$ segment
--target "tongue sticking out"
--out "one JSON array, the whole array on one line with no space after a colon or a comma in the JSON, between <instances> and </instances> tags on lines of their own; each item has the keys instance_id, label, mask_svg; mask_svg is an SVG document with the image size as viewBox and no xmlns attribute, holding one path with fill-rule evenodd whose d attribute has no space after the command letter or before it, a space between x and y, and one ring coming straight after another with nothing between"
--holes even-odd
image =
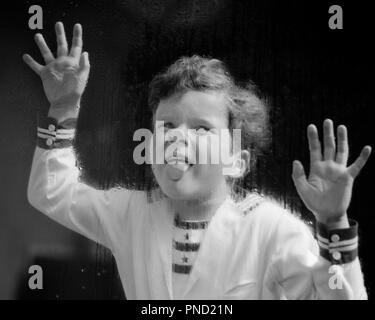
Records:
<instances>
[{"instance_id":1,"label":"tongue sticking out","mask_svg":"<svg viewBox=\"0 0 375 320\"><path fill-rule=\"evenodd\" d=\"M174 164L167 164L166 167L168 177L172 180L176 181L182 178L183 174L188 170L189 166L188 164L184 163L178 163Z\"/></svg>"}]
</instances>

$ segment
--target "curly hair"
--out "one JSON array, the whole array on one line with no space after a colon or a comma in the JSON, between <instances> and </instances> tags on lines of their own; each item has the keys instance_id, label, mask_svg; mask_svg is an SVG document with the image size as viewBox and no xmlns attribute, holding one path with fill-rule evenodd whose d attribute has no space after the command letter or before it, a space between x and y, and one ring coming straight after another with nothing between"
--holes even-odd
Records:
<instances>
[{"instance_id":1,"label":"curly hair","mask_svg":"<svg viewBox=\"0 0 375 320\"><path fill-rule=\"evenodd\" d=\"M181 57L164 71L156 75L152 80L149 86L149 90L148 103L154 114L159 104L160 100L167 98L177 93L183 93L191 90L196 91L216 91L225 93L228 103L227 105L229 113L228 126L230 130L237 129L241 129L241 142L242 148L251 151L251 167L255 162L258 154L268 143L270 139L270 135L268 127L268 120L269 116L268 105L265 99L261 98L255 85L250 81L244 85L237 84L222 61L208 57L203 57L198 55L194 55L190 57Z\"/></svg>"}]
</instances>

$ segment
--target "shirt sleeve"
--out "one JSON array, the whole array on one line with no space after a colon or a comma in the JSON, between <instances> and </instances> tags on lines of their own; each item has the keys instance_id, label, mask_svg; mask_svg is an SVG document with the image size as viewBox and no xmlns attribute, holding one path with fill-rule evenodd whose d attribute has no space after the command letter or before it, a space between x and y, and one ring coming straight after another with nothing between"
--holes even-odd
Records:
<instances>
[{"instance_id":1,"label":"shirt sleeve","mask_svg":"<svg viewBox=\"0 0 375 320\"><path fill-rule=\"evenodd\" d=\"M121 219L121 223L127 223L127 209L133 192L125 189L98 190L86 184L79 181L79 170L76 165L76 160L72 144L74 137L75 119L70 119L58 125L54 119L48 118L39 122L37 138L37 146L34 152L27 192L29 203L38 210L64 226L94 241L98 242L111 249L113 248L106 226L112 224Z\"/></svg>"},{"instance_id":2,"label":"shirt sleeve","mask_svg":"<svg viewBox=\"0 0 375 320\"><path fill-rule=\"evenodd\" d=\"M356 222L351 221L351 227L346 229L326 230L323 224L317 226L317 239L305 223L285 210L280 217L276 230L275 253L273 259L272 266L274 273L274 279L287 299L322 299L326 300L367 299L367 295L360 264L357 254L358 239Z\"/></svg>"}]
</instances>

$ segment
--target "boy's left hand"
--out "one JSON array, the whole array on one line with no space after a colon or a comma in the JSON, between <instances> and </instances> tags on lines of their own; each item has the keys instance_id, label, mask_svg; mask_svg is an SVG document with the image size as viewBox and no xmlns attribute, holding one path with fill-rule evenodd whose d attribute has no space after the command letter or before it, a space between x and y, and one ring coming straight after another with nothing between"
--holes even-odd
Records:
<instances>
[{"instance_id":1,"label":"boy's left hand","mask_svg":"<svg viewBox=\"0 0 375 320\"><path fill-rule=\"evenodd\" d=\"M309 125L307 130L310 153L310 173L307 180L302 163L294 160L292 177L299 195L306 206L315 216L318 221L327 225L336 226L344 226L339 222L347 221L346 212L350 203L352 193L352 189L354 180L364 166L370 156L371 150L371 146L365 146L362 150L360 155L353 164L347 167L347 163L349 151L348 145L347 130L345 126L340 125L337 130L337 147L335 143L333 124L332 120L326 119L323 124L324 138L324 152L323 156L316 126L314 125Z\"/></svg>"}]
</instances>

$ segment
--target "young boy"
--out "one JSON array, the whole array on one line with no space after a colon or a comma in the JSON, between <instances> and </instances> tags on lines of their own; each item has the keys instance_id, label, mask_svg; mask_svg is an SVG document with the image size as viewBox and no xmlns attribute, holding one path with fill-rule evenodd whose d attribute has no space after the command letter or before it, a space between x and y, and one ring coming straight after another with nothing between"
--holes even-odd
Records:
<instances>
[{"instance_id":1,"label":"young boy","mask_svg":"<svg viewBox=\"0 0 375 320\"><path fill-rule=\"evenodd\" d=\"M236 202L231 195L230 181L245 175L250 156L249 150L228 151L224 158L231 159L229 166L221 160L217 163L212 162L212 155L221 150L230 150L229 144L237 145L232 130L241 129L241 144L254 143L264 130L265 108L261 101L249 90L236 86L220 61L196 56L180 59L164 72L156 76L150 86L149 102L154 112L154 130L163 130L165 137L153 139L153 150L164 153L165 161L151 164L159 188L150 192L116 189L100 191L80 182L71 145L80 102L88 77L90 67L87 52L82 53L82 27L75 24L72 47L69 53L62 23L56 23L58 49L55 59L40 34L36 35L36 40L47 66L40 65L28 55L23 56L25 61L41 78L47 97L51 105L47 118L38 125L38 145L35 151L28 189L28 199L33 206L65 226L111 249L116 260L126 296L130 299L363 299L367 297L357 253L358 243L356 222L348 220L346 212L350 202L353 182L368 159L372 148L365 146L360 156L351 166L347 167L348 147L346 127L338 126L336 148L332 120L324 121L324 153L322 154L316 127L311 124L308 129L311 166L309 178L305 176L301 163L297 161L293 163L293 179L300 197L317 218L317 242L304 223L275 203L256 194L249 194L242 202ZM196 161L207 150L212 151L205 162ZM168 151L173 143L173 152Z\"/></svg>"}]
</instances>

